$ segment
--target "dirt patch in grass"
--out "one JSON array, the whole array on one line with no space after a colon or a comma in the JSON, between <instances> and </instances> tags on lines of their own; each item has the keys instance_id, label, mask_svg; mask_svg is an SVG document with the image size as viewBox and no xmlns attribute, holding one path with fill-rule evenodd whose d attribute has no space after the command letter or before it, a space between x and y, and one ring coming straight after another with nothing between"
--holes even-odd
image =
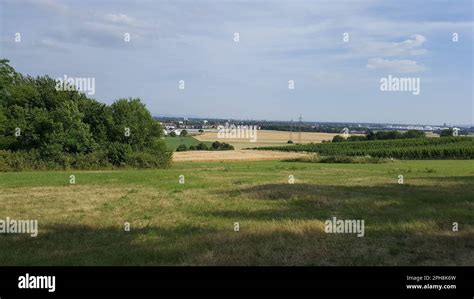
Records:
<instances>
[{"instance_id":1,"label":"dirt patch in grass","mask_svg":"<svg viewBox=\"0 0 474 299\"><path fill-rule=\"evenodd\" d=\"M228 151L197 151L175 152L173 155L173 161L253 161L276 160L283 160L302 157L306 157L307 153L285 152L267 151L245 150L230 150Z\"/></svg>"}]
</instances>

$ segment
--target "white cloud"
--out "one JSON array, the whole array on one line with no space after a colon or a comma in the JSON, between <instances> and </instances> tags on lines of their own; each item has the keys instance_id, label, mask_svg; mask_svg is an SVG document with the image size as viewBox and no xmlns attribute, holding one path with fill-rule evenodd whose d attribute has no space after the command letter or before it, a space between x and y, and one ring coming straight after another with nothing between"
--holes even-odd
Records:
<instances>
[{"instance_id":1,"label":"white cloud","mask_svg":"<svg viewBox=\"0 0 474 299\"><path fill-rule=\"evenodd\" d=\"M393 72L398 73L410 73L419 72L425 70L426 68L420 65L418 65L416 61L410 60L390 60L379 58L373 58L368 60L367 68L371 69L380 70L384 70Z\"/></svg>"},{"instance_id":2,"label":"white cloud","mask_svg":"<svg viewBox=\"0 0 474 299\"><path fill-rule=\"evenodd\" d=\"M428 53L426 49L422 48L423 45L427 40L425 36L417 34L413 36L412 35L412 39L408 39L401 42L369 42L364 50L369 54L376 56L414 56Z\"/></svg>"},{"instance_id":3,"label":"white cloud","mask_svg":"<svg viewBox=\"0 0 474 299\"><path fill-rule=\"evenodd\" d=\"M104 16L104 20L111 23L130 26L135 26L136 24L135 20L132 18L124 14L107 14Z\"/></svg>"}]
</instances>

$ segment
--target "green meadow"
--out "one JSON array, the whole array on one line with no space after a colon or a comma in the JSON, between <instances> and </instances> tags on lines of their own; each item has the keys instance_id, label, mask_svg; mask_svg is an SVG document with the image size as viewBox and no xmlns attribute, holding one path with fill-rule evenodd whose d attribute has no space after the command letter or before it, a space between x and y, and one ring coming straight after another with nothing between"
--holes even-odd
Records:
<instances>
[{"instance_id":1,"label":"green meadow","mask_svg":"<svg viewBox=\"0 0 474 299\"><path fill-rule=\"evenodd\" d=\"M193 145L196 146L201 143L202 143L206 144L209 148L212 144L213 143L211 142L200 141L191 136L181 137L182 136L171 137L167 136L164 140L168 150L175 151L179 145L184 144L188 148Z\"/></svg>"},{"instance_id":2,"label":"green meadow","mask_svg":"<svg viewBox=\"0 0 474 299\"><path fill-rule=\"evenodd\" d=\"M0 219L38 219L39 233L36 238L26 234L0 234L0 265L313 265L474 265L474 161L470 160L400 161L377 164L340 164L293 162L179 162L164 170L62 171L0 173ZM359 237L355 234L327 234L324 229L324 222L333 217L340 219L364 219L366 235ZM70 175L75 175L76 184L70 185ZM403 175L404 184L398 184L398 176ZM458 231L453 231L453 222L458 223ZM289 183L289 175L295 178L294 184ZM184 176L184 185L179 182L180 175ZM240 231L233 231L237 221Z\"/></svg>"}]
</instances>

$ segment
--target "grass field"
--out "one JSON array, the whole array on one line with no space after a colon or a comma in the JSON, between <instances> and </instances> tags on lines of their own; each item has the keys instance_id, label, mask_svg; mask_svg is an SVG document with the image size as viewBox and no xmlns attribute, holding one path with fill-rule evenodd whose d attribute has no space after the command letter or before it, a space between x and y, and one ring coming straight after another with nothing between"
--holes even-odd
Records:
<instances>
[{"instance_id":1,"label":"grass field","mask_svg":"<svg viewBox=\"0 0 474 299\"><path fill-rule=\"evenodd\" d=\"M197 145L200 143L204 143L208 146L212 146L212 142L202 141L200 141L190 136L182 137L176 136L178 137L165 137L164 141L166 145L169 150L175 151L180 144L185 144L187 148L188 147L192 145Z\"/></svg>"},{"instance_id":2,"label":"grass field","mask_svg":"<svg viewBox=\"0 0 474 299\"><path fill-rule=\"evenodd\" d=\"M153 170L34 172L0 173L0 219L38 219L39 235L35 238L21 234L0 234L0 265L474 265L474 160L462 161L406 161L378 164L329 164L267 161L257 162L181 162L166 170ZM365 236L360 238L353 234L325 234L324 221L334 216L343 219L365 219ZM76 174L76 185L69 185L70 174ZM459 222L459 232L452 232L452 222ZM404 175L405 184L397 185L397 176ZM295 184L288 184L288 175L295 175ZM131 232L124 231L124 222L131 223ZM234 222L240 222L240 232L234 232ZM185 184L178 184L179 175L185 175Z\"/></svg>"}]
</instances>

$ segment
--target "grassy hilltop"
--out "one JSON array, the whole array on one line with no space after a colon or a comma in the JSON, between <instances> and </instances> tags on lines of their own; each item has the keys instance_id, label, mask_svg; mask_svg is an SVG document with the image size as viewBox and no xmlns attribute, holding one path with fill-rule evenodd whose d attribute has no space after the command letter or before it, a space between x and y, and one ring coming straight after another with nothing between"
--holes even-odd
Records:
<instances>
[{"instance_id":1,"label":"grassy hilltop","mask_svg":"<svg viewBox=\"0 0 474 299\"><path fill-rule=\"evenodd\" d=\"M458 161L405 161L377 164L334 164L291 162L181 162L166 170L68 171L0 173L0 216L21 219L39 219L39 235L35 238L25 235L0 235L0 265L474 265L474 220L472 216L474 201L474 162L470 160ZM334 217L349 219L365 219L365 237L359 238L355 235L324 233L324 220ZM76 174L76 185L69 185L70 174ZM452 222L459 222L459 232L452 232ZM397 184L397 176L404 175L404 185ZM288 175L294 175L295 184L288 184ZM124 222L130 222L131 231L124 231ZM234 232L234 222L239 222L240 232ZM179 184L179 175L185 175L185 184Z\"/></svg>"}]
</instances>

